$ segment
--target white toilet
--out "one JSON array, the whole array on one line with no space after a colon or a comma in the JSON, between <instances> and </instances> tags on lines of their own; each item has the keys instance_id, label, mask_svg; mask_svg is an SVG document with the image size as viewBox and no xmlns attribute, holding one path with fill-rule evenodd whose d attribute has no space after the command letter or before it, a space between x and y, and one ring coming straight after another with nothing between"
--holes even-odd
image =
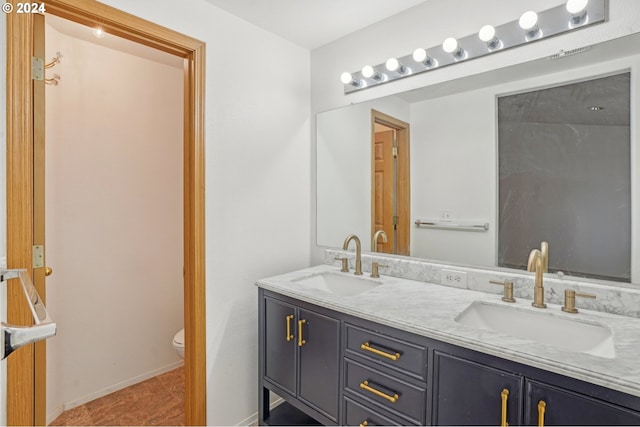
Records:
<instances>
[{"instance_id":1,"label":"white toilet","mask_svg":"<svg viewBox=\"0 0 640 427\"><path fill-rule=\"evenodd\" d=\"M178 332L174 336L172 344L174 348L178 354L181 358L184 358L184 329L183 329Z\"/></svg>"}]
</instances>

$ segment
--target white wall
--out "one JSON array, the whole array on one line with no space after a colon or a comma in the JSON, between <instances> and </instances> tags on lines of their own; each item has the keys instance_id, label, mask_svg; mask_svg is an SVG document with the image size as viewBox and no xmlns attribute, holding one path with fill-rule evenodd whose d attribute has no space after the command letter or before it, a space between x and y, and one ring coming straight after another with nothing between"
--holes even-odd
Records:
<instances>
[{"instance_id":1,"label":"white wall","mask_svg":"<svg viewBox=\"0 0 640 427\"><path fill-rule=\"evenodd\" d=\"M327 171L318 179L317 186L318 207L317 216L318 220L317 233L319 245L334 246L341 246L347 235L354 233L362 237L371 235L371 223L371 110L374 109L403 121L409 122L409 103L395 98L385 98L327 112L318 118L317 124L320 131L317 136L318 140L317 165L320 170ZM370 239L362 238L362 250L370 250Z\"/></svg>"},{"instance_id":2,"label":"white wall","mask_svg":"<svg viewBox=\"0 0 640 427\"><path fill-rule=\"evenodd\" d=\"M466 92L428 101L411 104L411 220L438 220L441 211L449 211L456 221L475 221L490 224L490 232L468 232L411 227L411 256L468 264L493 265L496 257L495 231L496 221L496 176L495 97L493 88Z\"/></svg>"},{"instance_id":3,"label":"white wall","mask_svg":"<svg viewBox=\"0 0 640 427\"><path fill-rule=\"evenodd\" d=\"M48 341L48 421L53 420L60 412L183 364L171 345L174 333L183 328L182 148L183 126L183 68L166 65L66 35L46 25L46 58L51 59L57 50L63 54L62 62L46 72L47 76L57 73L62 77L59 86L46 86L46 240L47 262L55 271L47 280L47 307L58 325L58 336Z\"/></svg>"},{"instance_id":4,"label":"white wall","mask_svg":"<svg viewBox=\"0 0 640 427\"><path fill-rule=\"evenodd\" d=\"M185 2L150 0L133 2L126 0L107 0L108 4L206 42L206 144L207 360L207 424L230 425L250 421L257 413L257 291L254 284L257 279L308 266L311 242L309 235L310 201L309 52L268 32L258 28L200 0Z\"/></svg>"},{"instance_id":5,"label":"white wall","mask_svg":"<svg viewBox=\"0 0 640 427\"><path fill-rule=\"evenodd\" d=\"M472 0L457 0L454 8L447 0L431 0L313 51L311 57L311 77L312 114L347 105L438 83L493 70L557 53L561 49L567 50L612 39L640 31L640 2L632 0L618 0L609 2L609 21L595 26L445 68L347 95L343 95L343 86L339 80L340 72L358 70L365 64L380 64L389 57L406 55L419 46L428 47L438 45L448 36L463 37L473 33L488 22L496 25L517 19L522 12L531 8L531 1L517 0L507 2L496 0L480 2ZM563 0L545 0L536 2L535 10L543 10L562 4ZM312 263L323 262L322 248L312 245ZM311 235L314 239L316 217L312 216ZM315 183L313 183L312 203L315 208ZM315 153L315 137L312 141L312 153Z\"/></svg>"}]
</instances>

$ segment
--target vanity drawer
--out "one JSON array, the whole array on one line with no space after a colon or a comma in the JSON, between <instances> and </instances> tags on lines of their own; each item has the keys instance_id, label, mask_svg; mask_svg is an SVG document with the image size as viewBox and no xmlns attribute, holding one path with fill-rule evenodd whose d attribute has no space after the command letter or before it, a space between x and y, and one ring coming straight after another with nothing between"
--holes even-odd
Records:
<instances>
[{"instance_id":1,"label":"vanity drawer","mask_svg":"<svg viewBox=\"0 0 640 427\"><path fill-rule=\"evenodd\" d=\"M344 401L344 410L345 414L344 419L345 420L344 424L350 426L398 426L407 425L407 421L398 421L389 416L383 415L377 411L371 409L345 396Z\"/></svg>"},{"instance_id":2,"label":"vanity drawer","mask_svg":"<svg viewBox=\"0 0 640 427\"><path fill-rule=\"evenodd\" d=\"M395 338L355 326L347 324L346 329L347 345L346 354L355 354L366 359L404 373L410 376L426 382L427 352L426 347Z\"/></svg>"},{"instance_id":3,"label":"vanity drawer","mask_svg":"<svg viewBox=\"0 0 640 427\"><path fill-rule=\"evenodd\" d=\"M374 370L349 359L345 359L345 391L350 392L387 410L394 414L405 417L415 424L424 424L426 398L426 389L418 387L401 380Z\"/></svg>"}]
</instances>

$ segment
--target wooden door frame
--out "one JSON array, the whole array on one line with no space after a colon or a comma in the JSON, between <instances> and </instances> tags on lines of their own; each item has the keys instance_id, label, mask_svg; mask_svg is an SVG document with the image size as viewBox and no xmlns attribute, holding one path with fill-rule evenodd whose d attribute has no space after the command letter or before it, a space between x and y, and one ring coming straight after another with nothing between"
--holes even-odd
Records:
<instances>
[{"instance_id":1,"label":"wooden door frame","mask_svg":"<svg viewBox=\"0 0 640 427\"><path fill-rule=\"evenodd\" d=\"M184 58L184 115L183 119L184 177L184 300L185 354L185 425L206 425L205 264L205 206L204 202L205 170L204 145L205 43L95 1L79 0L44 0L46 12L88 26L99 25L107 32ZM7 26L6 170L7 176L7 264L9 268L23 268L32 266L33 218L33 111L31 69L31 54L34 26L31 14L6 14ZM38 377L33 371L34 346L28 346L13 354L7 361L7 420L10 425L46 424L44 387L37 387ZM18 324L31 324L31 315L17 286L7 287L8 322Z\"/></svg>"},{"instance_id":2,"label":"wooden door frame","mask_svg":"<svg viewBox=\"0 0 640 427\"><path fill-rule=\"evenodd\" d=\"M397 190L399 223L406 224L406 226L401 228L398 233L398 241L402 243L406 248L406 252L399 255L409 255L410 247L410 147L409 139L410 131L410 124L379 111L372 109L371 114L371 217L371 238L376 231L375 226L375 158L374 154L375 146L375 124L378 123L384 125L397 131L397 138L398 154L397 158L398 166L398 171L402 171L398 175Z\"/></svg>"}]
</instances>

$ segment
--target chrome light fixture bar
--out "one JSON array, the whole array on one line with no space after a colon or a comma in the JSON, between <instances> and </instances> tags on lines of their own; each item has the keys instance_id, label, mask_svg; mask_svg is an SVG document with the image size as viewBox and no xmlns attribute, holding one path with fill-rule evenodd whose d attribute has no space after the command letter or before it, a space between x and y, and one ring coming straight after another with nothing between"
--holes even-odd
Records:
<instances>
[{"instance_id":1,"label":"chrome light fixture bar","mask_svg":"<svg viewBox=\"0 0 640 427\"><path fill-rule=\"evenodd\" d=\"M535 13L530 11L523 13L519 19L494 27L490 25L484 26L479 32L459 39L447 38L444 44L425 49L420 47L408 55L391 59L385 63L374 66L367 66L361 71L350 73L343 73L342 78L345 94L376 86L450 65L463 62L555 36L605 22L607 18L607 0L568 0L566 4Z\"/></svg>"}]
</instances>

